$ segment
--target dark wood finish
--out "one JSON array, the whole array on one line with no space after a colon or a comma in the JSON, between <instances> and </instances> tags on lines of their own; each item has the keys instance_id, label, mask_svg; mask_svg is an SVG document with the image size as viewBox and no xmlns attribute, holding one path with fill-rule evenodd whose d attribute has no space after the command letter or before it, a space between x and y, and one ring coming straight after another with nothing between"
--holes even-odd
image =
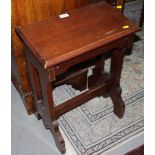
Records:
<instances>
[{"instance_id":1,"label":"dark wood finish","mask_svg":"<svg viewBox=\"0 0 155 155\"><path fill-rule=\"evenodd\" d=\"M43 122L46 128L50 129L54 137L57 146L61 153L65 153L65 144L62 136L59 130L57 120L60 116L93 98L97 96L111 97L114 107L114 112L117 117L122 118L125 110L125 106L121 96L120 78L124 57L126 53L126 49L131 48L134 34L140 28L105 2L101 2L96 4L68 12L70 16L64 19L60 19L57 15L53 17L17 28L16 31L20 38L24 44L24 50L28 67L29 74L34 96L36 116L43 119ZM64 83L68 83L79 89L84 88L88 85L88 90L80 95L75 97L72 99L56 106L53 101L52 91L55 87ZM110 72L108 75L104 70L104 63L106 58L111 58L111 65ZM93 75L87 79L88 68L94 64ZM106 14L106 16L101 16L102 14Z\"/></svg>"},{"instance_id":2,"label":"dark wood finish","mask_svg":"<svg viewBox=\"0 0 155 155\"><path fill-rule=\"evenodd\" d=\"M60 116L73 109L90 100L91 99L92 99L97 96L103 96L104 93L108 91L106 90L113 85L113 81L111 80L107 81L106 80L106 84L104 83L103 82L100 86L94 87L92 88L80 95L68 101L67 101L64 103L60 105L56 106L55 111L56 118L59 118Z\"/></svg>"},{"instance_id":3,"label":"dark wood finish","mask_svg":"<svg viewBox=\"0 0 155 155\"><path fill-rule=\"evenodd\" d=\"M104 44L108 43L115 40L119 37L121 38L130 33L130 31L135 29L134 24L120 14L116 15L117 11L110 11L113 9L109 6L104 6L100 4L102 3L97 3L98 11L94 9L96 5L91 5L87 7L80 8L80 16L77 10L69 13L70 17L61 20L58 16L54 16L45 20L31 24L27 25L27 27L21 27L17 29L17 34L19 30L21 32L20 36L24 39L26 44L32 51L34 55L38 58L40 62L44 67L45 70L55 65L68 60L79 55L91 50ZM125 25L129 25L131 29L125 30L122 28ZM109 12L104 18L100 15L105 13ZM109 18L113 18L114 19L109 22ZM80 35L84 33L85 34L82 38ZM108 37L114 34L112 38ZM56 37L60 35L62 37ZM126 31L126 33L122 32ZM32 45L33 42L33 47ZM39 48L39 53L38 51Z\"/></svg>"},{"instance_id":4,"label":"dark wood finish","mask_svg":"<svg viewBox=\"0 0 155 155\"><path fill-rule=\"evenodd\" d=\"M12 24L11 30L12 38L12 48L13 50L12 55L14 55L14 57L12 57L12 61L16 62L16 64L12 64L11 66L12 74L12 81L15 83L14 81L17 81L19 83L16 86L20 93L25 104L26 109L29 115L30 114L35 112L33 108L33 100L31 86L29 80L29 78L26 66L25 57L23 51L23 46L19 39L15 33L15 27L18 26L33 22L37 20L44 19L42 18L48 17L53 14L54 14L54 10L52 8L51 10L52 6L51 0L42 1L38 0L32 1L34 0L13 0L12 2L11 0L12 18L11 16ZM18 68L16 70L16 72L13 72L14 68Z\"/></svg>"},{"instance_id":5,"label":"dark wood finish","mask_svg":"<svg viewBox=\"0 0 155 155\"><path fill-rule=\"evenodd\" d=\"M24 105L27 110L28 114L30 114L34 112L33 109L33 104L32 106L33 100L32 95L32 91L28 89L26 92L25 89L24 90L21 84L22 83L21 79L21 76L19 72L19 68L18 68L19 66L17 65L16 58L14 54L14 50L12 47L11 54L11 79L13 83L18 91L23 101ZM26 74L21 74L25 77L22 77L25 79L26 78L25 75ZM25 83L24 81L23 83Z\"/></svg>"},{"instance_id":6,"label":"dark wood finish","mask_svg":"<svg viewBox=\"0 0 155 155\"><path fill-rule=\"evenodd\" d=\"M35 111L33 104L33 99L31 87L29 79L29 76L27 71L25 57L23 53L23 46L22 44L15 33L14 29L16 26L20 26L31 23L35 21L43 19L48 17L52 15L60 14L67 11L82 7L87 5L90 4L98 2L102 0L48 0L43 0L45 1L37 0L13 0L12 3L12 26L11 30L12 38L12 63L11 68L12 76L12 80L19 92L22 97L25 106L27 110L28 114L34 113ZM108 3L115 7L116 6L116 2L121 0L106 0Z\"/></svg>"},{"instance_id":7,"label":"dark wood finish","mask_svg":"<svg viewBox=\"0 0 155 155\"><path fill-rule=\"evenodd\" d=\"M93 75L88 78L88 85L89 83L88 88L90 89L92 85L98 85L98 83L101 84L100 81L104 81L104 78L103 80L104 77L102 77L104 71L105 57L103 56L98 56L97 58L96 56L95 67L93 70Z\"/></svg>"},{"instance_id":8,"label":"dark wood finish","mask_svg":"<svg viewBox=\"0 0 155 155\"><path fill-rule=\"evenodd\" d=\"M12 38L12 50L13 48L12 55L12 62L13 62L11 66L12 76L12 80L19 92L22 97L25 106L28 113L29 114L34 113L35 111L33 107L33 102L32 89L30 84L28 72L27 71L25 57L23 51L23 46L21 42L18 38L14 31L16 26L19 26L34 22L35 21L43 19L56 14L60 14L66 11L72 10L86 5L90 3L88 0L64 0L59 0L61 1L55 0L43 0L45 1L39 0L14 0L10 3L12 3L11 8L12 6L12 26L11 30Z\"/></svg>"},{"instance_id":9,"label":"dark wood finish","mask_svg":"<svg viewBox=\"0 0 155 155\"><path fill-rule=\"evenodd\" d=\"M68 73L70 74L65 76L67 77L62 76L59 80L59 77L58 80L54 83L53 88L54 88L63 84L66 84L74 86L72 87L74 88L81 91L87 88L87 77L88 69L81 69L83 70L79 70L77 73L77 71L74 73Z\"/></svg>"},{"instance_id":10,"label":"dark wood finish","mask_svg":"<svg viewBox=\"0 0 155 155\"><path fill-rule=\"evenodd\" d=\"M121 73L123 62L124 57L125 55L124 51L118 50L112 52L111 65L110 74L111 78L115 79L113 80L114 84L113 85L113 89L109 90L107 94L110 96L113 102L114 108L114 113L120 118L122 118L124 114L125 109L125 105L121 97L122 89L121 91L120 83Z\"/></svg>"}]
</instances>

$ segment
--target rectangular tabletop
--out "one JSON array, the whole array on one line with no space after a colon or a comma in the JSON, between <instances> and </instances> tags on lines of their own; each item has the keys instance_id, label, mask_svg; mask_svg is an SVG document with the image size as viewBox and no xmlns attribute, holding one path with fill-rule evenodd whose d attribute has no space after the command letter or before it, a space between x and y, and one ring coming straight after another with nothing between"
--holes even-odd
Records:
<instances>
[{"instance_id":1,"label":"rectangular tabletop","mask_svg":"<svg viewBox=\"0 0 155 155\"><path fill-rule=\"evenodd\" d=\"M62 62L63 62L80 55L101 46L126 36L139 30L139 27L137 26L130 20L123 15L119 14L117 10L113 9L110 5L104 2L101 2L96 4L90 5L82 8L67 12L69 16L65 18L61 18L58 16L53 16L47 19L23 26L16 29L17 33L25 44L29 47L31 51L42 65L44 69L47 69Z\"/></svg>"}]
</instances>

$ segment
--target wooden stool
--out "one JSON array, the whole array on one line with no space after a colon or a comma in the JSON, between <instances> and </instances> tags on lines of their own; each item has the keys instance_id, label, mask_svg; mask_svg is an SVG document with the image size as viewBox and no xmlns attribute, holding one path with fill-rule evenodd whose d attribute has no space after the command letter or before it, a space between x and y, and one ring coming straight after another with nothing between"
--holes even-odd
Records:
<instances>
[{"instance_id":1,"label":"wooden stool","mask_svg":"<svg viewBox=\"0 0 155 155\"><path fill-rule=\"evenodd\" d=\"M29 115L30 114L35 113L33 99L33 95L31 86L28 73L25 57L22 44L15 33L15 27L25 25L31 23L35 21L41 20L48 17L53 15L57 15L65 12L71 10L86 6L101 1L105 1L112 5L115 9L116 8L121 11L121 9L120 5L122 5L123 7L123 0L58 0L43 0L45 1L39 0L27 0L29 1L21 0L14 0L12 1L11 10L12 15L11 18L12 19L11 38L11 79L18 91L23 101L25 107ZM116 7L116 5L119 5L119 7Z\"/></svg>"},{"instance_id":2,"label":"wooden stool","mask_svg":"<svg viewBox=\"0 0 155 155\"><path fill-rule=\"evenodd\" d=\"M115 10L108 4L103 2L75 10L61 16L54 16L44 20L20 27L16 28L16 32L23 42L24 44L24 53L25 53L32 87L35 100L36 115L38 118L42 118L46 128L49 128L53 134L57 146L61 153L65 153L65 145L64 140L59 130L57 121L60 116L69 111L77 107L91 99L97 96L111 97L114 107L114 112L118 118L122 118L124 114L125 106L121 96L120 77L123 63L123 59L126 53L126 51L132 47L134 33L139 30L139 27L137 26L124 16L119 13L119 11ZM71 84L74 88L82 90L86 89L88 87L87 91L76 97L59 105L55 106L52 97L52 92L55 87L65 83ZM111 65L109 74L104 71L104 63L107 58L111 58ZM88 68L94 65L93 74L89 77L87 77Z\"/></svg>"}]
</instances>

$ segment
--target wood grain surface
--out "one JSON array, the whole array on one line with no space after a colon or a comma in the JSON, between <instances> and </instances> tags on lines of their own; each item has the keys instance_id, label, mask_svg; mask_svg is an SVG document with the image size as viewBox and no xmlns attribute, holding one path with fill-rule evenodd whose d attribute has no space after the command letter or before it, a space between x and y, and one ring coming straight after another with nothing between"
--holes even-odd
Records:
<instances>
[{"instance_id":1,"label":"wood grain surface","mask_svg":"<svg viewBox=\"0 0 155 155\"><path fill-rule=\"evenodd\" d=\"M50 17L50 18L17 28L16 31L27 46L31 48L31 50L41 63L45 69L47 69L62 62L63 62L80 55L95 48L102 46L115 40L126 36L131 33L139 30L138 26L137 26L127 18L123 15L118 13L118 11L114 9L108 4L104 2L101 2L95 5L94 4L72 11L68 12L69 17L61 19L58 15Z\"/></svg>"},{"instance_id":2,"label":"wood grain surface","mask_svg":"<svg viewBox=\"0 0 155 155\"><path fill-rule=\"evenodd\" d=\"M11 7L12 19L11 17L12 25L11 29L12 39L12 66L11 64L12 80L13 82L16 86L21 95L28 113L30 114L34 112L33 107L33 99L32 95L27 95L33 93L32 92L31 85L30 86L29 78L26 66L25 57L23 53L23 46L21 42L15 33L15 27L25 25L31 23L35 21L41 20L48 17L53 15L60 14L67 11L82 7L89 4L94 3L101 1L102 0L12 0L11 3ZM114 6L116 5L116 1L121 1L119 0L106 0L106 1ZM27 100L25 97L27 96Z\"/></svg>"}]
</instances>

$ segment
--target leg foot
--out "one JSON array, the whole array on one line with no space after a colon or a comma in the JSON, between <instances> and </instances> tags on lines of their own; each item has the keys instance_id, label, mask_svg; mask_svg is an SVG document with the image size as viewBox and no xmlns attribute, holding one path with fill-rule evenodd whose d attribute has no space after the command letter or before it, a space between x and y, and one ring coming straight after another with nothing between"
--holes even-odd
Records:
<instances>
[{"instance_id":1,"label":"leg foot","mask_svg":"<svg viewBox=\"0 0 155 155\"><path fill-rule=\"evenodd\" d=\"M125 105L122 99L121 94L122 90L121 92L121 88L116 88L114 89L108 93L112 100L114 107L114 113L117 117L121 119L124 115L125 109Z\"/></svg>"},{"instance_id":2,"label":"leg foot","mask_svg":"<svg viewBox=\"0 0 155 155\"><path fill-rule=\"evenodd\" d=\"M66 152L65 143L65 142L59 130L59 125L57 121L53 121L51 127L50 128L55 140L55 142L60 152L63 154Z\"/></svg>"}]
</instances>

